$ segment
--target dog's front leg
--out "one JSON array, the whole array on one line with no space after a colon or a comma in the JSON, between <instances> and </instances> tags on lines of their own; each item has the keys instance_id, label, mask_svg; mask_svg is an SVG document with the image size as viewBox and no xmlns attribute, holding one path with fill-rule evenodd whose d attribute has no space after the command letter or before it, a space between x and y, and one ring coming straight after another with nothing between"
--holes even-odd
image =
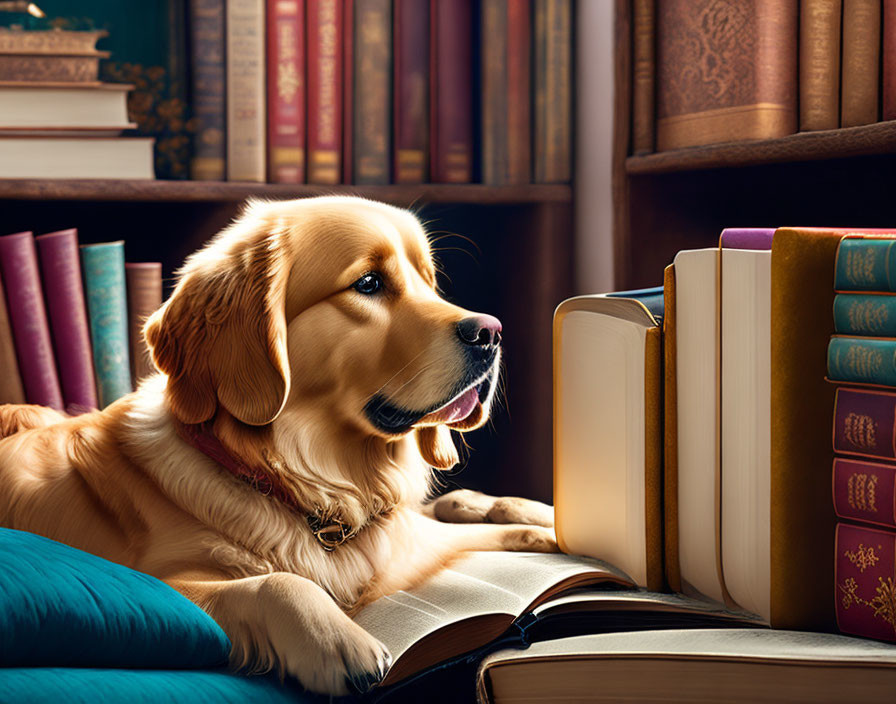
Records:
<instances>
[{"instance_id":1,"label":"dog's front leg","mask_svg":"<svg viewBox=\"0 0 896 704\"><path fill-rule=\"evenodd\" d=\"M231 580L170 579L166 581L209 613L225 631L232 643L231 666L257 671L276 670L295 676L307 690L330 694L363 693L382 680L391 662L391 657L385 646L350 619L324 590L309 580L290 573L275 573L267 575Z\"/></svg>"},{"instance_id":2,"label":"dog's front leg","mask_svg":"<svg viewBox=\"0 0 896 704\"><path fill-rule=\"evenodd\" d=\"M485 523L534 525L546 527L554 527L554 507L533 500L517 497L496 497L472 490L459 489L438 497L428 504L424 510L425 514L438 520L451 523Z\"/></svg>"}]
</instances>

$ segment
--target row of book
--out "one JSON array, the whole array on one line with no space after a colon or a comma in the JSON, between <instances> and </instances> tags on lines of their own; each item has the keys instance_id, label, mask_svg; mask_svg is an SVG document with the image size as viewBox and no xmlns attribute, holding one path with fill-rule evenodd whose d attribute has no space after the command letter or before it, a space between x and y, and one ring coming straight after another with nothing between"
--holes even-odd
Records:
<instances>
[{"instance_id":1,"label":"row of book","mask_svg":"<svg viewBox=\"0 0 896 704\"><path fill-rule=\"evenodd\" d=\"M735 0L724 0L707 5L680 0L636 0L633 4L633 54L632 153L639 154L724 142L782 137L796 132L858 126L896 118L896 2L892 0L772 0L746 4Z\"/></svg>"},{"instance_id":2,"label":"row of book","mask_svg":"<svg viewBox=\"0 0 896 704\"><path fill-rule=\"evenodd\" d=\"M77 230L70 229L36 236L27 231L0 237L0 366L0 403L28 403L41 405L74 414L105 407L134 388L135 384L154 369L141 333L142 322L162 303L162 280L160 263L125 263L124 241L79 246Z\"/></svg>"},{"instance_id":3,"label":"row of book","mask_svg":"<svg viewBox=\"0 0 896 704\"><path fill-rule=\"evenodd\" d=\"M842 632L896 642L896 573L895 464L896 391L846 385L896 386L896 341L877 337L896 333L890 290L886 277L896 233L815 228L725 229L718 247L678 252L660 289L574 298L561 304L555 317L555 497L558 538L564 550L608 560L650 590L681 592L754 617L775 628ZM870 271L878 277L860 295L834 269L867 278Z\"/></svg>"},{"instance_id":4,"label":"row of book","mask_svg":"<svg viewBox=\"0 0 896 704\"><path fill-rule=\"evenodd\" d=\"M566 0L330 0L191 0L193 110L196 130L192 175L194 179L330 184L346 183L369 184L438 182L467 183L479 180L490 184L569 181L571 166L572 3Z\"/></svg>"}]
</instances>

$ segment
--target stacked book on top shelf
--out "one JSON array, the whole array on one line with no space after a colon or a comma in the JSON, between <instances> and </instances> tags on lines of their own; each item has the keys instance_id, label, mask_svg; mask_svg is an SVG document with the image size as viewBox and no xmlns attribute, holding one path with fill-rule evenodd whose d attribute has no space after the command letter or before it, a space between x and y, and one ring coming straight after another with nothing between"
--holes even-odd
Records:
<instances>
[{"instance_id":1,"label":"stacked book on top shelf","mask_svg":"<svg viewBox=\"0 0 896 704\"><path fill-rule=\"evenodd\" d=\"M98 61L109 54L95 50L95 42L106 33L94 31L25 31L0 27L0 178L153 178L153 139L144 137L124 137L120 133L136 126L128 121L127 95L133 86L98 82Z\"/></svg>"},{"instance_id":2,"label":"stacked book on top shelf","mask_svg":"<svg viewBox=\"0 0 896 704\"><path fill-rule=\"evenodd\" d=\"M35 236L27 231L0 237L0 368L0 403L28 403L41 405L74 414L104 407L132 390L135 384L154 369L140 331L145 318L162 304L161 264L157 263L124 263L124 241L78 246L77 230L71 229Z\"/></svg>"}]
</instances>

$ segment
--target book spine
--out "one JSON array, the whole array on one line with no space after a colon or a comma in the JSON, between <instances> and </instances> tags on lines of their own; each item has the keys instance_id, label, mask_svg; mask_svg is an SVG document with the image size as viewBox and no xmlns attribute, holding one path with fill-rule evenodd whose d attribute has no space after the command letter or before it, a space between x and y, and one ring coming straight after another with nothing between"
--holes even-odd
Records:
<instances>
[{"instance_id":1,"label":"book spine","mask_svg":"<svg viewBox=\"0 0 896 704\"><path fill-rule=\"evenodd\" d=\"M508 0L481 0L481 18L482 26L480 55L481 59L481 165L483 183L498 185L508 183L509 147L508 73L510 69L508 62Z\"/></svg>"},{"instance_id":2,"label":"book spine","mask_svg":"<svg viewBox=\"0 0 896 704\"><path fill-rule=\"evenodd\" d=\"M572 5L570 0L535 0L534 55L535 76L534 149L534 180L540 183L566 182L571 178L572 90Z\"/></svg>"},{"instance_id":3,"label":"book spine","mask_svg":"<svg viewBox=\"0 0 896 704\"><path fill-rule=\"evenodd\" d=\"M114 401L132 390L130 366L128 320L124 258L124 242L119 241L81 247L81 253L94 360L94 367L98 385L100 407L104 408Z\"/></svg>"},{"instance_id":4,"label":"book spine","mask_svg":"<svg viewBox=\"0 0 896 704\"><path fill-rule=\"evenodd\" d=\"M882 33L883 37L882 48L883 57L882 64L882 119L886 121L896 119L896 0L883 0L883 22Z\"/></svg>"},{"instance_id":5,"label":"book spine","mask_svg":"<svg viewBox=\"0 0 896 704\"><path fill-rule=\"evenodd\" d=\"M633 4L633 43L632 134L632 150L635 155L646 154L654 151L655 88L655 0L635 0Z\"/></svg>"},{"instance_id":6,"label":"book spine","mask_svg":"<svg viewBox=\"0 0 896 704\"><path fill-rule=\"evenodd\" d=\"M275 183L303 183L305 174L305 101L304 0L267 0L267 89L268 123L268 180Z\"/></svg>"},{"instance_id":7,"label":"book spine","mask_svg":"<svg viewBox=\"0 0 896 704\"><path fill-rule=\"evenodd\" d=\"M896 590L896 533L841 523L837 525L835 541L835 606L838 629L845 633L892 642L896 641L896 610L894 604Z\"/></svg>"},{"instance_id":8,"label":"book spine","mask_svg":"<svg viewBox=\"0 0 896 704\"><path fill-rule=\"evenodd\" d=\"M224 0L190 0L190 26L192 63L193 118L196 126L191 167L191 178L198 180L224 180L226 175L225 152L226 145L225 58Z\"/></svg>"},{"instance_id":9,"label":"book spine","mask_svg":"<svg viewBox=\"0 0 896 704\"><path fill-rule=\"evenodd\" d=\"M2 281L2 276L0 276L0 368L3 372L0 376L0 404L22 404L26 402L25 393L17 361L13 333L7 309L6 297Z\"/></svg>"},{"instance_id":10,"label":"book spine","mask_svg":"<svg viewBox=\"0 0 896 704\"><path fill-rule=\"evenodd\" d=\"M142 380L155 372L155 367L152 361L150 352L141 330L146 320L162 303L162 263L147 262L145 263L126 263L125 268L127 291L128 323L129 331L129 347L133 385L136 386Z\"/></svg>"},{"instance_id":11,"label":"book spine","mask_svg":"<svg viewBox=\"0 0 896 704\"><path fill-rule=\"evenodd\" d=\"M89 328L79 260L77 230L71 229L36 237L42 276L63 398L67 411L74 413L97 408L96 380L93 367Z\"/></svg>"},{"instance_id":12,"label":"book spine","mask_svg":"<svg viewBox=\"0 0 896 704\"><path fill-rule=\"evenodd\" d=\"M850 127L878 122L879 70L881 39L881 0L843 0L843 10L841 100L841 110L840 127Z\"/></svg>"},{"instance_id":13,"label":"book spine","mask_svg":"<svg viewBox=\"0 0 896 704\"><path fill-rule=\"evenodd\" d=\"M880 337L896 337L896 295L851 294L839 294L835 296L833 312L836 333L846 335Z\"/></svg>"},{"instance_id":14,"label":"book spine","mask_svg":"<svg viewBox=\"0 0 896 704\"><path fill-rule=\"evenodd\" d=\"M394 73L393 99L394 143L393 170L395 183L421 183L426 180L428 171L429 131L429 3L412 0L394 0Z\"/></svg>"},{"instance_id":15,"label":"book spine","mask_svg":"<svg viewBox=\"0 0 896 704\"><path fill-rule=\"evenodd\" d=\"M800 127L801 131L836 129L839 125L841 14L841 0L801 0L800 7L799 103L800 107Z\"/></svg>"},{"instance_id":16,"label":"book spine","mask_svg":"<svg viewBox=\"0 0 896 704\"><path fill-rule=\"evenodd\" d=\"M265 83L264 0L226 0L227 15L226 19L227 109L227 180L232 181L264 182L266 174L265 161L266 136L265 97Z\"/></svg>"},{"instance_id":17,"label":"book spine","mask_svg":"<svg viewBox=\"0 0 896 704\"><path fill-rule=\"evenodd\" d=\"M473 152L472 77L472 6L470 0L431 0L430 10L431 74L430 116L431 124L431 181L445 183L466 183L472 181Z\"/></svg>"},{"instance_id":18,"label":"book spine","mask_svg":"<svg viewBox=\"0 0 896 704\"><path fill-rule=\"evenodd\" d=\"M0 237L0 268L5 286L6 299L18 361L26 398L29 403L46 406L63 411L64 404L55 361L40 279L36 246L31 232L23 232Z\"/></svg>"},{"instance_id":19,"label":"book spine","mask_svg":"<svg viewBox=\"0 0 896 704\"><path fill-rule=\"evenodd\" d=\"M893 246L896 240L892 238L876 238L846 237L839 244L835 266L835 289L839 291L896 291L896 250Z\"/></svg>"},{"instance_id":20,"label":"book spine","mask_svg":"<svg viewBox=\"0 0 896 704\"><path fill-rule=\"evenodd\" d=\"M872 458L896 459L896 445L894 441L896 418L896 393L846 388L836 389L834 405L833 438L833 448L835 452Z\"/></svg>"},{"instance_id":21,"label":"book spine","mask_svg":"<svg viewBox=\"0 0 896 704\"><path fill-rule=\"evenodd\" d=\"M828 377L833 381L891 386L896 386L896 339L834 336L829 343L828 352Z\"/></svg>"},{"instance_id":22,"label":"book spine","mask_svg":"<svg viewBox=\"0 0 896 704\"><path fill-rule=\"evenodd\" d=\"M832 475L832 489L835 512L839 518L896 528L896 465L881 464L838 457L834 459Z\"/></svg>"},{"instance_id":23,"label":"book spine","mask_svg":"<svg viewBox=\"0 0 896 704\"><path fill-rule=\"evenodd\" d=\"M308 182L315 184L338 184L340 180L342 149L342 120L343 26L343 8L341 0L307 0L307 100Z\"/></svg>"},{"instance_id":24,"label":"book spine","mask_svg":"<svg viewBox=\"0 0 896 704\"><path fill-rule=\"evenodd\" d=\"M360 184L388 184L390 179L391 127L392 33L391 0L354 0L353 21L354 31L353 68L353 136L352 145L354 182Z\"/></svg>"},{"instance_id":25,"label":"book spine","mask_svg":"<svg viewBox=\"0 0 896 704\"><path fill-rule=\"evenodd\" d=\"M507 178L509 183L522 184L532 182L531 131L531 46L532 42L531 15L532 10L530 0L507 0L507 133L508 153Z\"/></svg>"},{"instance_id":26,"label":"book spine","mask_svg":"<svg viewBox=\"0 0 896 704\"><path fill-rule=\"evenodd\" d=\"M342 100L342 183L347 184L354 183L354 141L354 72L355 68L354 61L355 42L354 33L355 0L343 0L343 36L342 45L343 49Z\"/></svg>"}]
</instances>

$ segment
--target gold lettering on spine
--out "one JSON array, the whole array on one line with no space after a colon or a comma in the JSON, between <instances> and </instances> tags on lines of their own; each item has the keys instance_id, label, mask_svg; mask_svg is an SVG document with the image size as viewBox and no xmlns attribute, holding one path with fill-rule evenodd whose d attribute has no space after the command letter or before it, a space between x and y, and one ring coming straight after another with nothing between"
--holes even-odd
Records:
<instances>
[{"instance_id":1,"label":"gold lettering on spine","mask_svg":"<svg viewBox=\"0 0 896 704\"><path fill-rule=\"evenodd\" d=\"M853 413L849 413L844 420L844 439L854 447L865 449L872 449L877 447L876 440L876 425L870 416Z\"/></svg>"},{"instance_id":2,"label":"gold lettering on spine","mask_svg":"<svg viewBox=\"0 0 896 704\"><path fill-rule=\"evenodd\" d=\"M847 484L847 498L849 506L855 510L864 512L877 513L876 500L876 485L878 481L878 475L873 475L869 476L863 473L853 473L849 478Z\"/></svg>"},{"instance_id":3,"label":"gold lettering on spine","mask_svg":"<svg viewBox=\"0 0 896 704\"><path fill-rule=\"evenodd\" d=\"M863 248L857 249L853 249L848 252L846 260L846 275L849 281L853 284L875 284L874 270L875 260L875 250L871 248Z\"/></svg>"},{"instance_id":4,"label":"gold lettering on spine","mask_svg":"<svg viewBox=\"0 0 896 704\"><path fill-rule=\"evenodd\" d=\"M873 301L860 301L854 301L847 311L847 316L851 329L856 330L862 330L868 332L878 332L882 330L888 321L889 311L887 306Z\"/></svg>"},{"instance_id":5,"label":"gold lettering on spine","mask_svg":"<svg viewBox=\"0 0 896 704\"><path fill-rule=\"evenodd\" d=\"M293 23L289 22L281 22L277 25L279 57L277 68L277 92L280 99L285 102L291 103L295 98L301 84L301 78L297 73L295 61L297 56L298 40ZM297 14L298 7L295 2L282 2L277 6L281 13Z\"/></svg>"},{"instance_id":6,"label":"gold lettering on spine","mask_svg":"<svg viewBox=\"0 0 896 704\"><path fill-rule=\"evenodd\" d=\"M866 347L856 346L851 346L847 350L844 362L846 367L850 373L866 378L873 376L880 372L884 364L883 356L880 351Z\"/></svg>"},{"instance_id":7,"label":"gold lettering on spine","mask_svg":"<svg viewBox=\"0 0 896 704\"><path fill-rule=\"evenodd\" d=\"M844 556L863 573L866 569L875 565L881 559L876 555L873 546L865 547L861 542L854 552L848 550L844 551Z\"/></svg>"},{"instance_id":8,"label":"gold lettering on spine","mask_svg":"<svg viewBox=\"0 0 896 704\"><path fill-rule=\"evenodd\" d=\"M336 23L336 2L320 2L319 47L319 83L321 92L318 118L321 142L328 144L334 144L337 140L338 121L336 114L336 91L341 82L336 75L337 28Z\"/></svg>"}]
</instances>

